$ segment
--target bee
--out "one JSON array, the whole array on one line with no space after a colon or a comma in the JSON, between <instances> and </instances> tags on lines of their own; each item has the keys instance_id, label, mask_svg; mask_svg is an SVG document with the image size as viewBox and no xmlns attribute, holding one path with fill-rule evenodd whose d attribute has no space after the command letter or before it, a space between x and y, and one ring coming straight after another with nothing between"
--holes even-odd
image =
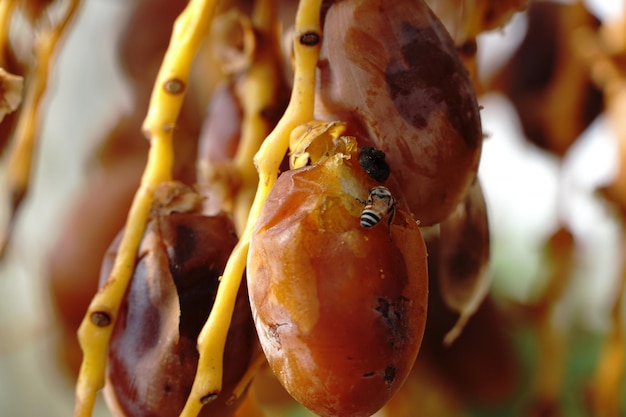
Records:
<instances>
[{"instance_id":1,"label":"bee","mask_svg":"<svg viewBox=\"0 0 626 417\"><path fill-rule=\"evenodd\" d=\"M368 198L362 211L360 217L360 225L364 228L371 228L378 224L381 220L387 216L389 216L388 223L390 225L395 214L396 201L389 190L389 189L383 186L377 186L369 190Z\"/></svg>"}]
</instances>

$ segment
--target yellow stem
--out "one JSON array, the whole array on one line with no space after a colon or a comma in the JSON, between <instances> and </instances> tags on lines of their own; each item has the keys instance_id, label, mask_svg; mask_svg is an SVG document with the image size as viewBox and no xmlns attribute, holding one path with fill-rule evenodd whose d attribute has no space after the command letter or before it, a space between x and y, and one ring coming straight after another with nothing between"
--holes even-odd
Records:
<instances>
[{"instance_id":1,"label":"yellow stem","mask_svg":"<svg viewBox=\"0 0 626 417\"><path fill-rule=\"evenodd\" d=\"M248 221L242 237L228 260L217 294L213 309L198 338L198 349L200 354L197 372L191 393L180 417L196 417L200 411L203 404L212 400L221 392L223 372L223 353L238 290L245 270L250 238L260 211L269 193L277 178L279 166L288 148L290 134L294 127L312 120L315 89L315 72L321 44L320 9L322 0L301 0L297 11L294 38L295 66L294 86L290 102L285 113L275 128L265 140L255 158L255 163L259 172L259 183Z\"/></svg>"},{"instance_id":2,"label":"yellow stem","mask_svg":"<svg viewBox=\"0 0 626 417\"><path fill-rule=\"evenodd\" d=\"M257 0L253 13L253 24L257 38L257 45L262 44L261 48L257 48L254 53L254 59L251 67L238 83L237 90L243 111L243 116L240 143L234 159L235 167L240 176L240 186L234 202L233 215L238 232L242 233L246 225L258 182L258 176L253 160L255 154L272 128L263 113L268 109L278 107L276 101L279 97L280 79L278 53L278 40L276 36L276 0Z\"/></svg>"},{"instance_id":3,"label":"yellow stem","mask_svg":"<svg viewBox=\"0 0 626 417\"><path fill-rule=\"evenodd\" d=\"M79 6L81 0L71 0L65 14L57 24L51 27L45 27L37 33L34 48L35 62L31 77L28 81L26 94L15 130L13 142L9 151L7 167L7 188L10 192L8 225L0 242L0 254L3 253L11 234L16 215L27 192L31 177L33 153L39 134L41 111L41 101L46 91L51 64L60 39ZM2 13L10 13L13 8L12 2L2 6ZM2 28L0 32L5 32L9 28ZM1 19L6 19L8 15L3 15ZM1 48L6 46L0 43ZM6 37L6 32L1 35ZM6 42L6 38L0 40Z\"/></svg>"},{"instance_id":4,"label":"yellow stem","mask_svg":"<svg viewBox=\"0 0 626 417\"><path fill-rule=\"evenodd\" d=\"M83 353L83 358L76 388L76 398L74 416L86 417L91 415L97 393L104 385L104 378L107 362L108 346L121 303L133 273L136 260L136 253L147 223L154 190L158 184L171 178L171 168L173 160L173 146L171 137L162 137L152 142L148 157L148 162L139 189L136 194L129 212L124 235L110 275L106 283L95 296L92 301L78 331L78 337Z\"/></svg>"},{"instance_id":5,"label":"yellow stem","mask_svg":"<svg viewBox=\"0 0 626 417\"><path fill-rule=\"evenodd\" d=\"M295 59L294 84L291 98L285 113L275 128L265 140L254 159L259 175L259 183L243 239L249 240L261 209L267 197L277 178L279 167L289 146L289 139L291 131L297 126L313 120L315 85L315 75L321 40L321 29L319 19L321 0L301 0L296 17L296 29L294 35L294 51ZM310 36L319 36L318 42L313 45L307 45L301 41L309 42Z\"/></svg>"},{"instance_id":6,"label":"yellow stem","mask_svg":"<svg viewBox=\"0 0 626 417\"><path fill-rule=\"evenodd\" d=\"M185 9L175 21L169 47L166 52L152 92L150 104L147 116L143 124L144 133L151 139L160 133L170 133L175 127L182 103L193 61L202 42L208 32L214 13L217 0L191 0Z\"/></svg>"},{"instance_id":7,"label":"yellow stem","mask_svg":"<svg viewBox=\"0 0 626 417\"><path fill-rule=\"evenodd\" d=\"M106 282L93 299L78 331L79 341L84 354L76 389L75 417L87 417L91 415L97 393L104 385L104 378L107 361L108 345L122 300L132 276L136 260L136 254L147 224L155 187L162 182L171 180L174 155L172 134L181 108L192 62L207 32L214 13L216 0L192 0L175 22L172 36L154 87L147 116L142 129L151 142L147 163L140 186L136 194L127 219L125 231L113 268Z\"/></svg>"}]
</instances>

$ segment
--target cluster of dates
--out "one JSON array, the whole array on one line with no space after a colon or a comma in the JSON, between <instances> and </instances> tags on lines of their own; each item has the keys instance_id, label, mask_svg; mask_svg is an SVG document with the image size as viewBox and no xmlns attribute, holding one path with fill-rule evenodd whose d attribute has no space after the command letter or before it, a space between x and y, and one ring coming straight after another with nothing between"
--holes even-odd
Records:
<instances>
[{"instance_id":1,"label":"cluster of dates","mask_svg":"<svg viewBox=\"0 0 626 417\"><path fill-rule=\"evenodd\" d=\"M205 406L201 415L232 415L238 407L229 394L242 377L260 345L276 377L295 399L320 416L370 416L386 404L404 383L416 360L426 325L428 293L428 257L420 226L442 231L428 234L427 244L439 247L439 274L449 307L463 315L477 297L476 283L488 256L488 237L484 203L476 177L482 144L482 133L477 102L470 79L446 30L423 1L348 0L324 3L322 18L323 33L315 99L315 122L292 133L292 154L306 155L280 174L258 217L250 243L246 275L239 293L225 353L223 390L218 399ZM198 360L195 341L213 303L224 265L237 240L229 215L202 212L202 199L192 190L178 183L167 183L156 194L152 215L140 249L138 262L109 346L108 397L116 416L171 416L180 413L192 384ZM211 138L215 159L233 158L238 136L229 130L227 138ZM218 117L225 126L239 120L238 111L227 121L222 110ZM330 134L323 126L340 125L341 134Z\"/></svg>"}]
</instances>

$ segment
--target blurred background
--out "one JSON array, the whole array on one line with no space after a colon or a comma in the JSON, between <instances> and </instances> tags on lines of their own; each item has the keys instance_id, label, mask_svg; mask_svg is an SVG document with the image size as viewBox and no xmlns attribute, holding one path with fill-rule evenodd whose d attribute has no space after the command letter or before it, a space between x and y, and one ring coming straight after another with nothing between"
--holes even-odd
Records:
<instances>
[{"instance_id":1,"label":"blurred background","mask_svg":"<svg viewBox=\"0 0 626 417\"><path fill-rule=\"evenodd\" d=\"M494 88L479 97L485 140L479 175L486 194L492 239L491 298L508 314L506 331L514 343L514 352L520 363L521 381L507 400L489 404L474 404L465 408L464 415L531 415L527 402L532 394L534 370L543 365L531 314L524 308L540 298L550 272L546 255L546 241L565 224L575 241L571 275L549 319L554 331L566 336L562 374L561 411L544 415L587 416L583 392L597 366L598 358L611 325L611 310L620 291L624 246L619 217L615 208L597 194L597 189L615 177L619 164L616 132L605 115L600 113L561 156L544 150L527 140L516 108L506 94ZM115 56L121 26L126 16L125 1L85 0L57 58L48 92L40 145L37 151L33 186L20 213L12 241L0 266L0 415L17 417L70 416L73 408L73 382L59 362L55 338L59 337L45 277L46 261L64 224L62 220L86 180L86 171L102 134L118 117L133 105ZM527 12L519 12L503 27L478 37L478 73L486 85L495 84L494 77L504 68L522 42L529 26ZM624 1L590 0L584 3L599 20L618 19L626 14ZM516 64L532 66L546 57L539 51ZM95 416L110 415L100 403Z\"/></svg>"}]
</instances>

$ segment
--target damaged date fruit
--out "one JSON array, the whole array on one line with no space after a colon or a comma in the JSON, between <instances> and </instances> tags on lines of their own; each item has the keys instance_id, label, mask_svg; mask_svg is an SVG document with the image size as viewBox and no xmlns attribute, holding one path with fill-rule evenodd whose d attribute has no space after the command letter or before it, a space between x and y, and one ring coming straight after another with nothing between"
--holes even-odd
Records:
<instances>
[{"instance_id":1,"label":"damaged date fruit","mask_svg":"<svg viewBox=\"0 0 626 417\"><path fill-rule=\"evenodd\" d=\"M248 258L248 284L251 306L260 341L269 363L280 382L295 399L320 416L369 416L382 407L401 386L413 365L419 349L426 320L427 279L425 247L417 224L399 209L392 223L368 229L360 227L359 218L368 190L378 184L359 166L357 153L335 154L319 163L283 173L268 196L252 236Z\"/></svg>"}]
</instances>

